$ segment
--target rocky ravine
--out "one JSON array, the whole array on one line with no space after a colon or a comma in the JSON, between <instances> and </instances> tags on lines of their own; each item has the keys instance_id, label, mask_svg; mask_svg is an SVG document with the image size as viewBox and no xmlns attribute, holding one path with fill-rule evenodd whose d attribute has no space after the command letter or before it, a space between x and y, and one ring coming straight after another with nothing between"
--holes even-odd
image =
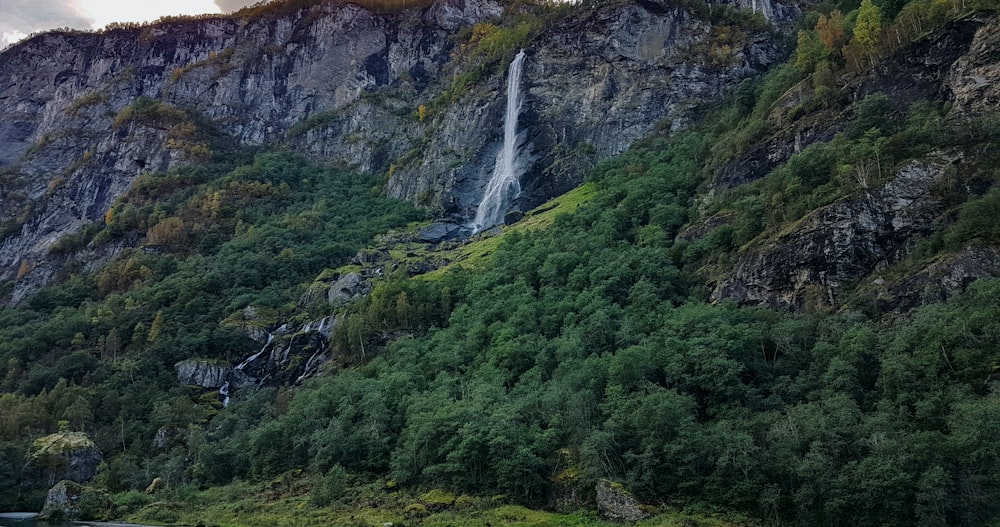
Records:
<instances>
[{"instance_id":1,"label":"rocky ravine","mask_svg":"<svg viewBox=\"0 0 1000 527\"><path fill-rule=\"evenodd\" d=\"M501 137L504 71L496 71L462 97L437 109L425 122L416 118L416 109L450 87L456 33L466 26L499 17L505 8L494 0L439 0L429 7L382 15L343 1L327 0L305 8L281 8L251 15L173 21L140 28L122 28L101 33L51 33L38 36L0 53L0 218L4 232L0 248L0 280L15 281L11 298L15 302L59 274L64 258L48 254L54 242L88 223L101 221L111 205L142 172L163 170L204 157L205 145L179 120L163 122L123 118L123 111L142 97L164 101L166 110L183 109L189 119L204 119L238 143L255 145L282 141L319 158L343 161L361 170L383 173L393 167L388 194L468 217L489 175ZM665 120L673 129L684 127L696 105L718 97L745 77L756 74L779 57L781 50L770 29L740 33L723 52L711 44L718 35L710 24L667 0L618 3L577 13L554 24L529 44L522 126L529 163L524 183L525 207L578 184L588 164L621 151ZM779 22L795 14L789 7L758 0L742 7L759 10ZM114 255L124 245L84 251L75 257L93 267Z\"/></svg>"}]
</instances>

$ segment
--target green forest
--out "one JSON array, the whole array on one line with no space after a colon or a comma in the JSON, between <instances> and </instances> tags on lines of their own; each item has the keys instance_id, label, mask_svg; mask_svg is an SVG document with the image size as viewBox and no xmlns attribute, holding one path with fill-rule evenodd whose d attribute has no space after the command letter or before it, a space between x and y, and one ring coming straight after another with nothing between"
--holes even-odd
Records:
<instances>
[{"instance_id":1,"label":"green forest","mask_svg":"<svg viewBox=\"0 0 1000 527\"><path fill-rule=\"evenodd\" d=\"M286 524L309 525L304 511L384 508L397 525L490 525L476 511L500 505L528 507L495 524L572 525L596 522L591 512L533 520L530 510L591 511L595 483L607 479L623 486L656 515L693 514L649 525L991 526L1000 512L1000 279L981 279L943 301L905 310L885 309L859 286L836 306L817 300L796 311L711 302L712 286L748 245L782 232L817 209L884 184L908 161L940 151L961 150L969 161L940 192L951 206L891 271L902 275L965 247L1000 247L1000 191L996 190L1000 115L954 116L943 100L899 101L878 92L852 101L842 88L910 44L976 12L996 13L995 1L846 0L809 5L798 24L788 61L759 78L745 81L724 101L702 109L700 121L685 132L657 132L590 172L586 202L543 229L516 230L469 242L495 245L477 265L409 277L403 268L379 279L370 295L337 309L307 295L316 276L342 268L380 235L424 226L431 213L384 197L384 178L316 162L279 146L252 148L233 145L219 130L157 100L141 99L119 117L187 123L185 139L203 149L204 163L142 176L104 219L59 242L54 252L142 239L96 272L69 265L61 279L17 305L0 308L0 510L40 510L47 489L20 485L34 440L59 431L84 431L105 455L93 484L113 496L116 517L157 524L189 524L229 493L257 493L265 501L294 500ZM324 371L300 385L264 388L238 395L225 409L217 392L177 384L174 363L199 356L236 364L261 347L239 328L224 322L251 305L275 324L337 316ZM842 119L844 132L804 149L754 183L708 194L719 168L795 120ZM731 220L696 239L682 233L721 212ZM251 525L229 509L207 524ZM156 447L152 438L163 428L179 431L169 447ZM153 496L142 491L158 477L167 489ZM760 24L759 18L728 16L726 24ZM793 107L781 104L793 90L807 93ZM433 512L467 511L433 524Z\"/></svg>"}]
</instances>

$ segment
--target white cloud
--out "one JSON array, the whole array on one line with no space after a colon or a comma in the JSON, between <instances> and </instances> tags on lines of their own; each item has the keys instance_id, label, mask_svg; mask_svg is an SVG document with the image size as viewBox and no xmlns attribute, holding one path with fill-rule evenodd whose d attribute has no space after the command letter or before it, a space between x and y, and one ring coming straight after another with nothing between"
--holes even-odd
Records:
<instances>
[{"instance_id":1,"label":"white cloud","mask_svg":"<svg viewBox=\"0 0 1000 527\"><path fill-rule=\"evenodd\" d=\"M0 38L0 47L8 45L18 41L26 37L27 34L15 30L11 32L3 32Z\"/></svg>"},{"instance_id":2,"label":"white cloud","mask_svg":"<svg viewBox=\"0 0 1000 527\"><path fill-rule=\"evenodd\" d=\"M257 3L257 0L215 0L215 4L220 8L222 12L227 13L233 12L250 5Z\"/></svg>"},{"instance_id":3,"label":"white cloud","mask_svg":"<svg viewBox=\"0 0 1000 527\"><path fill-rule=\"evenodd\" d=\"M86 15L94 21L92 27L101 28L112 22L142 22L153 21L163 16L174 15L196 15L208 13L219 13L219 7L211 0L173 0L166 2L105 0L75 0L79 7Z\"/></svg>"},{"instance_id":4,"label":"white cloud","mask_svg":"<svg viewBox=\"0 0 1000 527\"><path fill-rule=\"evenodd\" d=\"M166 15L193 15L222 12L219 5L232 6L248 2L240 0L73 0L0 0L0 35L3 39L0 43L9 44L31 33L64 27L79 29L100 29L112 22L139 22L152 21Z\"/></svg>"},{"instance_id":5,"label":"white cloud","mask_svg":"<svg viewBox=\"0 0 1000 527\"><path fill-rule=\"evenodd\" d=\"M0 33L3 37L5 43L10 43L31 33L59 27L69 27L84 29L91 27L93 20L80 10L76 4L76 0L0 0Z\"/></svg>"}]
</instances>

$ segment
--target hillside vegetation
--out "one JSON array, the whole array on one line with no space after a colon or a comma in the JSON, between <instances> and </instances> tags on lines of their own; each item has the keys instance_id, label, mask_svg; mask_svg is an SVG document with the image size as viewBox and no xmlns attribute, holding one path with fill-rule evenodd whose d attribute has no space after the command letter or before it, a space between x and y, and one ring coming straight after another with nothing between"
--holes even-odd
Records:
<instances>
[{"instance_id":1,"label":"hillside vegetation","mask_svg":"<svg viewBox=\"0 0 1000 527\"><path fill-rule=\"evenodd\" d=\"M400 264L376 280L372 294L337 309L308 295L314 277L347 266L357 252L428 218L426 212L382 197L381 179L315 163L277 148L236 148L196 122L189 134L212 153L206 162L141 177L104 219L59 242L65 252L141 239L102 266L80 265L21 304L0 310L0 509L40 509L45 490L20 487L31 441L59 430L85 431L105 454L94 484L115 494L119 516L155 524L268 525L356 524L439 525L604 525L592 512L595 483L611 479L646 504L647 525L995 525L1000 514L1000 279L982 279L958 288L946 300L909 309L884 309L863 283L845 285L835 303L821 294L793 310L710 301L713 289L748 251L788 233L820 207L874 193L910 161L957 151L967 160L938 191L948 205L929 231L879 272L906 276L967 247L1000 249L1000 194L996 189L1000 114L959 115L941 98L895 99L876 91L852 99L850 90L910 46L972 16L996 17L995 1L846 0L809 6L790 61L741 86L725 102L703 109L700 122L685 132L655 134L595 168L554 214L545 206L516 225L443 255L396 249L396 260L444 258L455 264L412 278ZM234 364L260 348L244 331L222 322L252 305L269 329L335 315L338 321L327 346L332 359L319 375L295 386L267 387L241 394L223 408L218 392L177 385L175 362L205 356ZM728 164L804 122L834 122L833 136L806 146L751 181L723 186L718 176ZM172 111L158 102L142 100L122 119ZM159 477L167 489L150 496L141 491ZM153 441L163 429L176 435L166 446Z\"/></svg>"}]
</instances>

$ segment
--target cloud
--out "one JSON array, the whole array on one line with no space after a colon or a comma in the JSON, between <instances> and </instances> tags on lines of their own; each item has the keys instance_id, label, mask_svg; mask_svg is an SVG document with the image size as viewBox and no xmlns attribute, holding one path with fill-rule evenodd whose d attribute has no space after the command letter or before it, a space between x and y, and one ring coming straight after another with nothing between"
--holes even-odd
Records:
<instances>
[{"instance_id":1,"label":"cloud","mask_svg":"<svg viewBox=\"0 0 1000 527\"><path fill-rule=\"evenodd\" d=\"M0 11L4 12L0 20L0 30L4 43L9 43L17 40L30 33L61 27L69 27L81 29L90 29L94 21L84 14L78 5L76 0L0 0Z\"/></svg>"},{"instance_id":2,"label":"cloud","mask_svg":"<svg viewBox=\"0 0 1000 527\"><path fill-rule=\"evenodd\" d=\"M228 13L236 11L244 7L257 3L257 0L214 0L215 2L224 13Z\"/></svg>"}]
</instances>

